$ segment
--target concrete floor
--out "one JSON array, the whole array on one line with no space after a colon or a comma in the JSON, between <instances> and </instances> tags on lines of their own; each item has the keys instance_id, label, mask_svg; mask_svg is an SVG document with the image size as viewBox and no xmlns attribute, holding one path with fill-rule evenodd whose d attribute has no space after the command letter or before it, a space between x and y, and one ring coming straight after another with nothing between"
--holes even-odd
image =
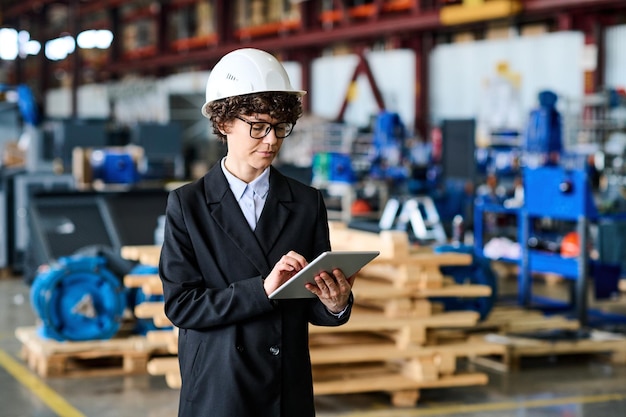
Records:
<instances>
[{"instance_id":1,"label":"concrete floor","mask_svg":"<svg viewBox=\"0 0 626 417\"><path fill-rule=\"evenodd\" d=\"M576 356L542 357L524 361L520 371L501 373L482 368L473 369L489 375L489 385L459 388L427 389L421 391L418 406L409 408L391 407L388 395L380 393L357 395L339 395L317 396L318 417L419 417L423 416L490 417L626 417L626 365L612 365L602 356ZM120 377L58 378L41 379L27 367L20 357L20 343L14 336L15 327L35 325L35 318L29 303L29 288L19 279L0 279L0 387L0 417L134 417L138 416L155 417L176 416L178 391L168 388L163 377L145 375Z\"/></svg>"}]
</instances>

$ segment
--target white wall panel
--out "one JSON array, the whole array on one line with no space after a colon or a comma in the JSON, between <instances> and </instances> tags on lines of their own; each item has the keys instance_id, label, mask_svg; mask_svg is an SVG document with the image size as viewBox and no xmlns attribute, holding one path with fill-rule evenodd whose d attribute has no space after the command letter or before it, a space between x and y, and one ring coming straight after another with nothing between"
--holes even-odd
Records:
<instances>
[{"instance_id":1,"label":"white wall panel","mask_svg":"<svg viewBox=\"0 0 626 417\"><path fill-rule=\"evenodd\" d=\"M71 117L72 113L72 103L71 90L68 88L58 88L49 90L46 92L45 101L45 116L49 118L64 118Z\"/></svg>"},{"instance_id":2,"label":"white wall panel","mask_svg":"<svg viewBox=\"0 0 626 417\"><path fill-rule=\"evenodd\" d=\"M566 98L580 98L584 91L584 83L582 66L582 57L584 46L584 38L580 32L560 32L545 35L501 40L480 41L468 43L439 45L435 48L430 58L430 95L429 100L432 119L436 122L446 118L464 118L477 117L485 98L485 81L495 78L498 62L507 62L511 72L520 73L521 83L519 90L519 117L522 124L530 110L536 106L537 94L544 89L549 89Z\"/></svg>"},{"instance_id":3,"label":"white wall panel","mask_svg":"<svg viewBox=\"0 0 626 417\"><path fill-rule=\"evenodd\" d=\"M169 92L182 94L195 93L205 94L206 82L210 73L209 71L197 71L195 72L190 72L174 74L167 77L164 81L166 88Z\"/></svg>"},{"instance_id":4,"label":"white wall panel","mask_svg":"<svg viewBox=\"0 0 626 417\"><path fill-rule=\"evenodd\" d=\"M607 29L606 34L606 55L605 80L608 87L614 88L619 87L626 88L626 25L618 25Z\"/></svg>"},{"instance_id":5,"label":"white wall panel","mask_svg":"<svg viewBox=\"0 0 626 417\"><path fill-rule=\"evenodd\" d=\"M101 84L91 84L78 87L77 94L77 114L79 118L107 119L110 115L109 100L106 86ZM72 93L69 87L47 90L45 101L46 117L51 118L67 118L72 117Z\"/></svg>"},{"instance_id":6,"label":"white wall panel","mask_svg":"<svg viewBox=\"0 0 626 417\"><path fill-rule=\"evenodd\" d=\"M110 115L110 109L108 95L106 86L101 84L90 84L90 85L79 86L77 93L77 113L79 118L84 118L107 119Z\"/></svg>"},{"instance_id":7,"label":"white wall panel","mask_svg":"<svg viewBox=\"0 0 626 417\"><path fill-rule=\"evenodd\" d=\"M415 54L409 50L374 51L365 55L378 88L382 96L386 110L397 112L407 127L411 130L414 124L416 87L415 82ZM350 87L350 81L359 62L357 55L347 55L343 56L324 57L314 60L312 66L311 87L312 91L311 110L314 115L332 120L336 119ZM350 91L350 100L344 114L344 121L351 125L363 127L368 126L371 121L371 117L376 115L379 111L371 86L365 74L358 74L354 89Z\"/></svg>"}]
</instances>

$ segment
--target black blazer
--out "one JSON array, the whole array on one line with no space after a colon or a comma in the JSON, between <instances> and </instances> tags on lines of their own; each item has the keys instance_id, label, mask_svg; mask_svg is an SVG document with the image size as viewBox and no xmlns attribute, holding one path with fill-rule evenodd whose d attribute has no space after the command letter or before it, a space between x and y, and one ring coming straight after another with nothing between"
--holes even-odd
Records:
<instances>
[{"instance_id":1,"label":"black blazer","mask_svg":"<svg viewBox=\"0 0 626 417\"><path fill-rule=\"evenodd\" d=\"M290 250L294 250L310 261L330 247L326 208L320 191L284 176L272 166L269 193L255 232L250 229L221 169L217 163L203 178L172 191L167 202L165 233L159 269L164 288L165 312L174 325L180 328L178 356L182 378L179 411L181 417L314 416L312 381L308 344L308 324L335 326L347 322L351 308L340 319L330 314L318 299L270 301L264 291L263 280L277 261Z\"/></svg>"}]
</instances>

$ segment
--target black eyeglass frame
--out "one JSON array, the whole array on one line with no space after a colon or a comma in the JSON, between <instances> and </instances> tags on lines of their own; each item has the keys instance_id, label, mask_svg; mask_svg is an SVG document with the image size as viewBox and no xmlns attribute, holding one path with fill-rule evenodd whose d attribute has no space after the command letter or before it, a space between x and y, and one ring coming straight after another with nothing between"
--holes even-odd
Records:
<instances>
[{"instance_id":1,"label":"black eyeglass frame","mask_svg":"<svg viewBox=\"0 0 626 417\"><path fill-rule=\"evenodd\" d=\"M251 138L256 139L262 139L266 137L270 132L273 129L277 139L283 139L289 136L293 131L294 126L295 128L295 123L285 122L279 122L274 124L264 121L249 121L239 116L234 116L238 119L250 125L250 130L249 134ZM263 135L259 137L256 137L251 134L255 124L262 124L270 126ZM289 131L285 136L279 136L278 132L276 128L282 124L292 125Z\"/></svg>"}]
</instances>

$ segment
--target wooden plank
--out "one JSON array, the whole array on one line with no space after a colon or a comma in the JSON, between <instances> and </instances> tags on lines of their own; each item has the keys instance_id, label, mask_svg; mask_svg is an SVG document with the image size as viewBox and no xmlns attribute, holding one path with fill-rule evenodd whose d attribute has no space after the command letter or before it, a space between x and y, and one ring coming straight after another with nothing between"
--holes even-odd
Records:
<instances>
[{"instance_id":1,"label":"wooden plank","mask_svg":"<svg viewBox=\"0 0 626 417\"><path fill-rule=\"evenodd\" d=\"M485 385L488 381L487 375L481 373L463 374L447 376L431 381L416 381L403 375L396 373L389 373L375 376L342 378L338 380L326 381L316 381L314 378L314 391L316 395L341 394L382 391L380 392L390 392L414 389L455 387L466 386Z\"/></svg>"},{"instance_id":2,"label":"wooden plank","mask_svg":"<svg viewBox=\"0 0 626 417\"><path fill-rule=\"evenodd\" d=\"M126 259L135 260L145 265L158 266L160 255L161 249L161 245L137 245L135 246L125 246L121 248L121 256Z\"/></svg>"},{"instance_id":3,"label":"wooden plank","mask_svg":"<svg viewBox=\"0 0 626 417\"><path fill-rule=\"evenodd\" d=\"M179 367L178 358L174 356L172 357L164 357L151 359L147 365L147 370L150 375L164 375L167 386L173 389L180 389L182 382Z\"/></svg>"},{"instance_id":4,"label":"wooden plank","mask_svg":"<svg viewBox=\"0 0 626 417\"><path fill-rule=\"evenodd\" d=\"M166 347L168 353L176 355L178 352L178 328L174 327L172 329L154 330L147 332L146 336L147 340L153 343L157 343L162 345Z\"/></svg>"},{"instance_id":5,"label":"wooden plank","mask_svg":"<svg viewBox=\"0 0 626 417\"><path fill-rule=\"evenodd\" d=\"M130 288L140 288L147 283L157 280L156 281L160 282L159 274L126 274L123 279L124 286Z\"/></svg>"},{"instance_id":6,"label":"wooden plank","mask_svg":"<svg viewBox=\"0 0 626 417\"><path fill-rule=\"evenodd\" d=\"M310 334L329 333L342 333L360 331L384 331L415 327L450 327L454 328L465 327L469 327L475 325L479 318L479 313L472 311L447 312L427 317L414 318L410 317L390 318L383 315L377 312L367 312L355 307L349 321L342 326L334 327L315 326L311 325L309 329Z\"/></svg>"},{"instance_id":7,"label":"wooden plank","mask_svg":"<svg viewBox=\"0 0 626 417\"><path fill-rule=\"evenodd\" d=\"M179 373L179 363L177 357L158 357L150 360L147 365L147 370L149 374L154 375L165 375L169 373Z\"/></svg>"},{"instance_id":8,"label":"wooden plank","mask_svg":"<svg viewBox=\"0 0 626 417\"><path fill-rule=\"evenodd\" d=\"M165 316L164 307L164 301L147 301L137 304L134 308L134 312L135 316L139 318L146 319Z\"/></svg>"},{"instance_id":9,"label":"wooden plank","mask_svg":"<svg viewBox=\"0 0 626 417\"><path fill-rule=\"evenodd\" d=\"M356 280L353 287L353 292L356 299L365 299L369 300L376 299L413 298L444 297L479 297L490 296L492 291L491 287L484 285L469 285L453 284L445 285L439 288L414 288L393 286L388 283L377 280L368 279L359 275Z\"/></svg>"},{"instance_id":10,"label":"wooden plank","mask_svg":"<svg viewBox=\"0 0 626 417\"><path fill-rule=\"evenodd\" d=\"M163 288L162 283L158 274L128 274L124 276L124 286L128 288L141 288L143 293L147 295L163 295Z\"/></svg>"},{"instance_id":11,"label":"wooden plank","mask_svg":"<svg viewBox=\"0 0 626 417\"><path fill-rule=\"evenodd\" d=\"M314 346L310 347L311 360L313 365L367 362L373 362L402 359L425 358L433 358L440 361L442 356L452 356L456 358L474 356L498 354L504 354L506 347L498 344L483 341L474 343L464 343L436 346L419 346L411 345L400 349L393 344L381 342L374 344L361 345L347 344L323 346Z\"/></svg>"}]
</instances>

